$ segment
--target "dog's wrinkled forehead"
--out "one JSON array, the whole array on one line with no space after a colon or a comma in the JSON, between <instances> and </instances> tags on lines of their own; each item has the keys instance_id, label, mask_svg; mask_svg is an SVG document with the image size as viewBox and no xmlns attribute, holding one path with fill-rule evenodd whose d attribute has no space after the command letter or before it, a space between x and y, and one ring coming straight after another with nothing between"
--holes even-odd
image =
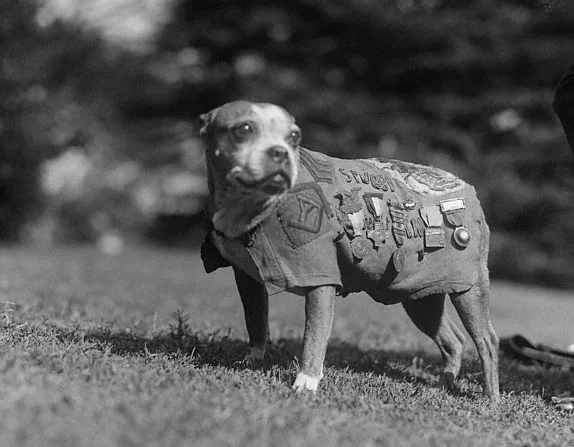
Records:
<instances>
[{"instance_id":1,"label":"dog's wrinkled forehead","mask_svg":"<svg viewBox=\"0 0 574 447\"><path fill-rule=\"evenodd\" d=\"M205 135L214 131L230 129L236 125L245 122L252 122L260 125L264 131L273 133L276 132L283 132L294 124L294 118L286 111L282 108L273 104L261 103L253 103L246 101L237 101L228 103L201 116L203 126L200 134Z\"/></svg>"}]
</instances>

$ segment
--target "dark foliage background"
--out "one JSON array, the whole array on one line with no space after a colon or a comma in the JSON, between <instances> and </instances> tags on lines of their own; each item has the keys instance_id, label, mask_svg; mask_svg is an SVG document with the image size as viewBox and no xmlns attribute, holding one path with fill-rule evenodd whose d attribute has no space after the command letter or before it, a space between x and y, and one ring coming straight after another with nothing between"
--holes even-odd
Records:
<instances>
[{"instance_id":1,"label":"dark foliage background","mask_svg":"<svg viewBox=\"0 0 574 447\"><path fill-rule=\"evenodd\" d=\"M39 27L34 0L6 0L2 2L2 76L0 80L0 237L38 241L92 240L108 234L137 235L176 243L198 239L197 221L205 202L204 170L201 145L197 136L197 115L230 100L241 98L278 103L295 115L304 132L304 145L340 157L388 156L435 165L453 171L477 187L493 231L491 264L493 276L574 288L574 160L551 107L554 88L565 69L574 62L574 14L566 9L554 13L536 1L488 0L324 0L262 1L203 0L176 2L172 19L163 27L154 47L137 53L109 43L85 26L59 21Z\"/></svg>"}]
</instances>

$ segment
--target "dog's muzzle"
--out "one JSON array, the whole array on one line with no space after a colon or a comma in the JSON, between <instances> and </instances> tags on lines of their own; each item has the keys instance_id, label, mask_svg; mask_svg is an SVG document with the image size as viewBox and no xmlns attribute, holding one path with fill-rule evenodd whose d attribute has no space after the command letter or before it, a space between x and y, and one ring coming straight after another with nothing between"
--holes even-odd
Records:
<instances>
[{"instance_id":1,"label":"dog's muzzle","mask_svg":"<svg viewBox=\"0 0 574 447\"><path fill-rule=\"evenodd\" d=\"M289 189L292 185L292 180L288 173L285 169L276 170L261 179L254 179L241 168L239 167L234 167L229 174L229 179L245 190L256 190L264 192L271 195L279 194Z\"/></svg>"}]
</instances>

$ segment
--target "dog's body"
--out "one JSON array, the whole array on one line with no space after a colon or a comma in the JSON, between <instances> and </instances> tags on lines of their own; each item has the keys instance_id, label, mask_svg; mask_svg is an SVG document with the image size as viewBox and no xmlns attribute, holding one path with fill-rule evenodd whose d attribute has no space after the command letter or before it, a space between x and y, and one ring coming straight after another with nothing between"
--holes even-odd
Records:
<instances>
[{"instance_id":1,"label":"dog's body","mask_svg":"<svg viewBox=\"0 0 574 447\"><path fill-rule=\"evenodd\" d=\"M262 359L267 341L267 312L269 295L285 290L306 295L306 322L301 369L293 388L315 390L320 380L326 347L331 328L335 295L364 290L377 301L387 304L401 302L414 323L437 343L445 363L443 379L451 388L460 366L464 337L445 312L444 299L449 294L478 349L485 375L484 392L493 399L498 399L498 377L497 366L498 340L490 322L488 311L488 273L487 264L489 231L474 189L453 175L437 169L394 160L341 160L298 147L299 131L290 115L278 106L237 102L224 105L204 117L209 177L212 200L209 214L213 226L203 247L202 254L207 272L232 264L244 306L251 345L250 359Z\"/></svg>"}]
</instances>

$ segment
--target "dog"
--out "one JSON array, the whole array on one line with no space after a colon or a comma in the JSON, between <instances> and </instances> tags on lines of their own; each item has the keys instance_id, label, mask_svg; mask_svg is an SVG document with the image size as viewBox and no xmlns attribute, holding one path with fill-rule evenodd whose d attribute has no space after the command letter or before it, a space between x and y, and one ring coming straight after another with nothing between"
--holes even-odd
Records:
<instances>
[{"instance_id":1,"label":"dog","mask_svg":"<svg viewBox=\"0 0 574 447\"><path fill-rule=\"evenodd\" d=\"M237 101L228 103L201 116L202 126L200 133L205 143L210 201L207 216L210 225L200 253L207 273L222 267L232 266L244 310L250 345L245 362L255 362L263 359L268 341L268 296L285 290L305 296L305 326L300 368L293 385L294 390L315 392L323 375L323 364L332 326L336 296L365 290L375 301L385 304L401 303L416 326L437 344L444 362L441 383L452 389L460 369L465 336L449 317L444 306L447 294L476 346L483 367L483 394L494 401L499 399L498 368L498 339L489 316L489 275L488 271L489 229L474 188L455 176L439 169L392 159L344 160L301 148L301 131L288 111L274 104Z\"/></svg>"}]
</instances>

